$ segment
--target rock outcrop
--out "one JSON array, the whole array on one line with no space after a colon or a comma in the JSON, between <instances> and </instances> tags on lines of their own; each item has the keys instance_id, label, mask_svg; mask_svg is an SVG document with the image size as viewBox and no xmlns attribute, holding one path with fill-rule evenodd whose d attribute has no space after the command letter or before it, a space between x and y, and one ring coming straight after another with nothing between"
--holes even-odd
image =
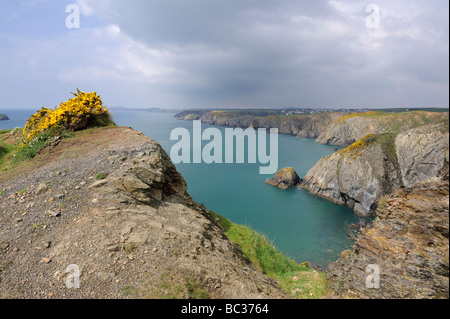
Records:
<instances>
[{"instance_id":1,"label":"rock outcrop","mask_svg":"<svg viewBox=\"0 0 450 319\"><path fill-rule=\"evenodd\" d=\"M0 120L9 120L9 117L7 115L1 114L0 115Z\"/></svg>"},{"instance_id":2,"label":"rock outcrop","mask_svg":"<svg viewBox=\"0 0 450 319\"><path fill-rule=\"evenodd\" d=\"M449 116L449 112L436 113L438 112L427 112L420 111L416 112L411 112L391 114L386 114L374 112L370 112L361 114L357 113L341 117L329 125L317 139L316 142L322 144L334 145L347 147L364 137L370 134L397 133L397 134L408 130L417 127L431 123L435 123L444 121L448 121Z\"/></svg>"},{"instance_id":3,"label":"rock outcrop","mask_svg":"<svg viewBox=\"0 0 450 319\"><path fill-rule=\"evenodd\" d=\"M234 112L220 111L212 111L201 114L200 121L215 125L245 128L251 127L255 129L264 128L277 128L280 134L284 134L302 137L312 138L316 138L324 132L330 124L348 113L340 112L326 112L318 114L312 114L292 116L281 116L277 115L269 116L263 116L243 115L235 116ZM196 120L200 114L194 114ZM186 119L191 119L188 114Z\"/></svg>"},{"instance_id":4,"label":"rock outcrop","mask_svg":"<svg viewBox=\"0 0 450 319\"><path fill-rule=\"evenodd\" d=\"M448 124L437 126L425 126L402 133L397 136L395 142L400 170L401 172L403 185L409 187L421 181L440 176L449 163L449 141L448 128Z\"/></svg>"},{"instance_id":5,"label":"rock outcrop","mask_svg":"<svg viewBox=\"0 0 450 319\"><path fill-rule=\"evenodd\" d=\"M301 182L301 179L292 167L287 167L289 168L284 168L280 170L275 174L274 178L266 180L266 183L273 186L283 189L287 189L289 188L298 186Z\"/></svg>"},{"instance_id":6,"label":"rock outcrop","mask_svg":"<svg viewBox=\"0 0 450 319\"><path fill-rule=\"evenodd\" d=\"M323 159L309 171L304 179L303 186L314 193L341 204L346 204L355 210L358 215L369 216L375 213L379 199L383 196L394 192L404 186L408 186L418 182L438 177L448 165L449 134L447 123L440 124L432 124L413 129L398 135L392 134L370 135L349 147Z\"/></svg>"},{"instance_id":7,"label":"rock outcrop","mask_svg":"<svg viewBox=\"0 0 450 319\"><path fill-rule=\"evenodd\" d=\"M275 281L254 269L236 244L229 241L221 227L209 212L193 201L186 190L186 184L158 143L131 129L120 126L79 132L74 138L61 140L59 144L45 149L28 164L0 174L0 298L7 298L191 298L283 298L287 297ZM69 285L79 273L79 290ZM96 175L104 178L98 182Z\"/></svg>"},{"instance_id":8,"label":"rock outcrop","mask_svg":"<svg viewBox=\"0 0 450 319\"><path fill-rule=\"evenodd\" d=\"M361 231L357 238L353 251L344 252L338 261L330 265L328 270L329 280L329 298L405 299L440 298L449 299L449 186L448 179L426 183L421 183L409 188L403 189L394 194L384 198L377 212L377 218L370 226ZM377 280L375 271L379 271L379 276Z\"/></svg>"}]
</instances>

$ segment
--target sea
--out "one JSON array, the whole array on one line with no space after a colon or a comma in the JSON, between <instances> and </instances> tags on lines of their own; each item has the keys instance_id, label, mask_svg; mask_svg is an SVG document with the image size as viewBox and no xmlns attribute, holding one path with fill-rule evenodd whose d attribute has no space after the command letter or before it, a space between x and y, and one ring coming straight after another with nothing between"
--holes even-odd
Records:
<instances>
[{"instance_id":1,"label":"sea","mask_svg":"<svg viewBox=\"0 0 450 319\"><path fill-rule=\"evenodd\" d=\"M343 250L350 249L353 243L349 236L347 224L358 222L360 218L347 206L339 205L312 194L307 190L295 188L284 190L265 184L265 180L273 176L259 174L260 163L254 164L181 164L175 165L187 182L189 194L199 203L236 223L245 225L264 235L275 247L298 263L309 262L314 266L325 268L332 262L337 260ZM169 138L174 128L185 128L192 133L193 127L192 122L179 120L174 117L175 113L119 110L112 109L113 119L117 125L131 127L158 141L168 154L177 141L173 141ZM317 144L313 139L301 138L285 135L279 135L279 168L293 167L301 178L321 159L337 150L335 146ZM16 109L4 109L0 112L9 116L10 120L0 122L0 130L24 127L26 120L36 110ZM225 128L202 123L203 130L215 126L224 134Z\"/></svg>"}]
</instances>

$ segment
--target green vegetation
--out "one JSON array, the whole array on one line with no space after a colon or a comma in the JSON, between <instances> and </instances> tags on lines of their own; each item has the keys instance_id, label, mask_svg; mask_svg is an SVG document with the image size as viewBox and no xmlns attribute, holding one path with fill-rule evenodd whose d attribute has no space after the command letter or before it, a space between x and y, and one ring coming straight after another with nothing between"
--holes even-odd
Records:
<instances>
[{"instance_id":1,"label":"green vegetation","mask_svg":"<svg viewBox=\"0 0 450 319\"><path fill-rule=\"evenodd\" d=\"M33 158L43 149L48 145L50 141L53 137L48 133L41 133L35 137L33 141L18 149L16 153L12 162L13 165L17 165L29 159Z\"/></svg>"},{"instance_id":2,"label":"green vegetation","mask_svg":"<svg viewBox=\"0 0 450 319\"><path fill-rule=\"evenodd\" d=\"M398 134L394 133L386 133L384 134L380 134L374 135L369 137L365 140L368 146L369 145L375 143L381 145L383 152L389 160L391 162L398 166L398 160L396 148L395 144L395 140Z\"/></svg>"},{"instance_id":3,"label":"green vegetation","mask_svg":"<svg viewBox=\"0 0 450 319\"><path fill-rule=\"evenodd\" d=\"M280 252L262 235L245 226L235 224L224 217L212 212L211 213L223 228L228 238L239 246L247 259L249 259L253 266L279 282L281 288L296 298L321 298L326 292L326 275L311 269L308 263L298 264L294 261L289 259Z\"/></svg>"},{"instance_id":4,"label":"green vegetation","mask_svg":"<svg viewBox=\"0 0 450 319\"><path fill-rule=\"evenodd\" d=\"M122 288L122 294L127 297L135 298L162 299L166 299L170 300L175 299L186 299L193 300L198 299L200 300L211 299L211 295L205 285L194 279L176 272L169 268L167 268L165 272L161 274L159 280L155 280L149 272L143 274L147 281L140 286L141 287L127 286Z\"/></svg>"},{"instance_id":5,"label":"green vegetation","mask_svg":"<svg viewBox=\"0 0 450 319\"><path fill-rule=\"evenodd\" d=\"M106 178L107 178L108 174L109 173L105 173L101 172L102 173L98 173L95 178L98 180L102 180Z\"/></svg>"},{"instance_id":6,"label":"green vegetation","mask_svg":"<svg viewBox=\"0 0 450 319\"><path fill-rule=\"evenodd\" d=\"M116 126L111 120L108 110L102 106L102 102L99 96L95 92L91 93L85 93L78 90L74 98L66 102L62 103L54 110L43 108L28 119L25 129L4 130L0 131L0 167L1 171L5 171L33 158L53 142L62 139L73 138L75 135L74 131L97 127Z\"/></svg>"},{"instance_id":7,"label":"green vegetation","mask_svg":"<svg viewBox=\"0 0 450 319\"><path fill-rule=\"evenodd\" d=\"M55 138L57 136L61 138L70 138L74 136L72 132L65 131L60 128L53 128L53 129L37 135L31 142L21 147L21 140L20 142L21 132L16 133L12 138L8 139L10 130L3 131L0 135L0 167L2 171L4 171L16 166L23 162L33 158L43 149L49 145Z\"/></svg>"},{"instance_id":8,"label":"green vegetation","mask_svg":"<svg viewBox=\"0 0 450 319\"><path fill-rule=\"evenodd\" d=\"M415 111L435 112L440 113L445 112L449 112L449 109L447 108L416 108L412 109L404 108L387 108L385 109L378 109L379 111L387 113L401 113Z\"/></svg>"},{"instance_id":9,"label":"green vegetation","mask_svg":"<svg viewBox=\"0 0 450 319\"><path fill-rule=\"evenodd\" d=\"M125 251L129 254L133 252L137 247L132 243L129 244L124 247Z\"/></svg>"},{"instance_id":10,"label":"green vegetation","mask_svg":"<svg viewBox=\"0 0 450 319\"><path fill-rule=\"evenodd\" d=\"M136 295L136 294L138 291L139 290L135 287L131 286L126 286L122 288L122 294L125 296L131 296Z\"/></svg>"},{"instance_id":11,"label":"green vegetation","mask_svg":"<svg viewBox=\"0 0 450 319\"><path fill-rule=\"evenodd\" d=\"M207 289L204 285L189 277L184 277L177 281L173 278L163 278L165 277L169 277L168 275L164 275L161 283L151 290L148 297L152 299L180 299L199 300L212 299Z\"/></svg>"},{"instance_id":12,"label":"green vegetation","mask_svg":"<svg viewBox=\"0 0 450 319\"><path fill-rule=\"evenodd\" d=\"M13 144L7 143L4 141L8 134L6 134L11 132L11 130L2 130L4 131L0 131L0 168L4 168L3 167L7 161L12 155L14 153L19 149L19 145L17 144Z\"/></svg>"}]
</instances>

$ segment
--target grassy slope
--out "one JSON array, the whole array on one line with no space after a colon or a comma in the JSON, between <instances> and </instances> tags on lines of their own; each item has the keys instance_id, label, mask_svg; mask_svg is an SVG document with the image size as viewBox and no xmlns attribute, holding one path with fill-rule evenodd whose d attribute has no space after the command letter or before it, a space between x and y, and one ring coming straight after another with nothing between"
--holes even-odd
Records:
<instances>
[{"instance_id":1,"label":"grassy slope","mask_svg":"<svg viewBox=\"0 0 450 319\"><path fill-rule=\"evenodd\" d=\"M0 132L0 172L5 170L8 169L6 168L11 166L14 154L18 151L19 147L19 143L7 140L11 131L12 130L3 130L1 131Z\"/></svg>"},{"instance_id":2,"label":"grassy slope","mask_svg":"<svg viewBox=\"0 0 450 319\"><path fill-rule=\"evenodd\" d=\"M308 263L298 264L294 261L289 259L280 252L262 235L245 226L235 224L224 217L212 212L211 212L224 229L228 238L239 246L247 259L249 259L253 266L279 282L281 288L296 298L303 299L309 298L310 299L322 297L326 293L327 285L326 275L311 269Z\"/></svg>"}]
</instances>

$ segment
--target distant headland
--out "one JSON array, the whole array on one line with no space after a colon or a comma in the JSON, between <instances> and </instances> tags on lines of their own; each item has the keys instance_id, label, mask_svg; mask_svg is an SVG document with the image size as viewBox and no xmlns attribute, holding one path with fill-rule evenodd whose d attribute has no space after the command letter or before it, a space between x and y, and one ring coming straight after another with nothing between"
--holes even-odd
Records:
<instances>
[{"instance_id":1,"label":"distant headland","mask_svg":"<svg viewBox=\"0 0 450 319\"><path fill-rule=\"evenodd\" d=\"M9 117L8 116L4 114L0 114L0 120L9 120Z\"/></svg>"}]
</instances>

